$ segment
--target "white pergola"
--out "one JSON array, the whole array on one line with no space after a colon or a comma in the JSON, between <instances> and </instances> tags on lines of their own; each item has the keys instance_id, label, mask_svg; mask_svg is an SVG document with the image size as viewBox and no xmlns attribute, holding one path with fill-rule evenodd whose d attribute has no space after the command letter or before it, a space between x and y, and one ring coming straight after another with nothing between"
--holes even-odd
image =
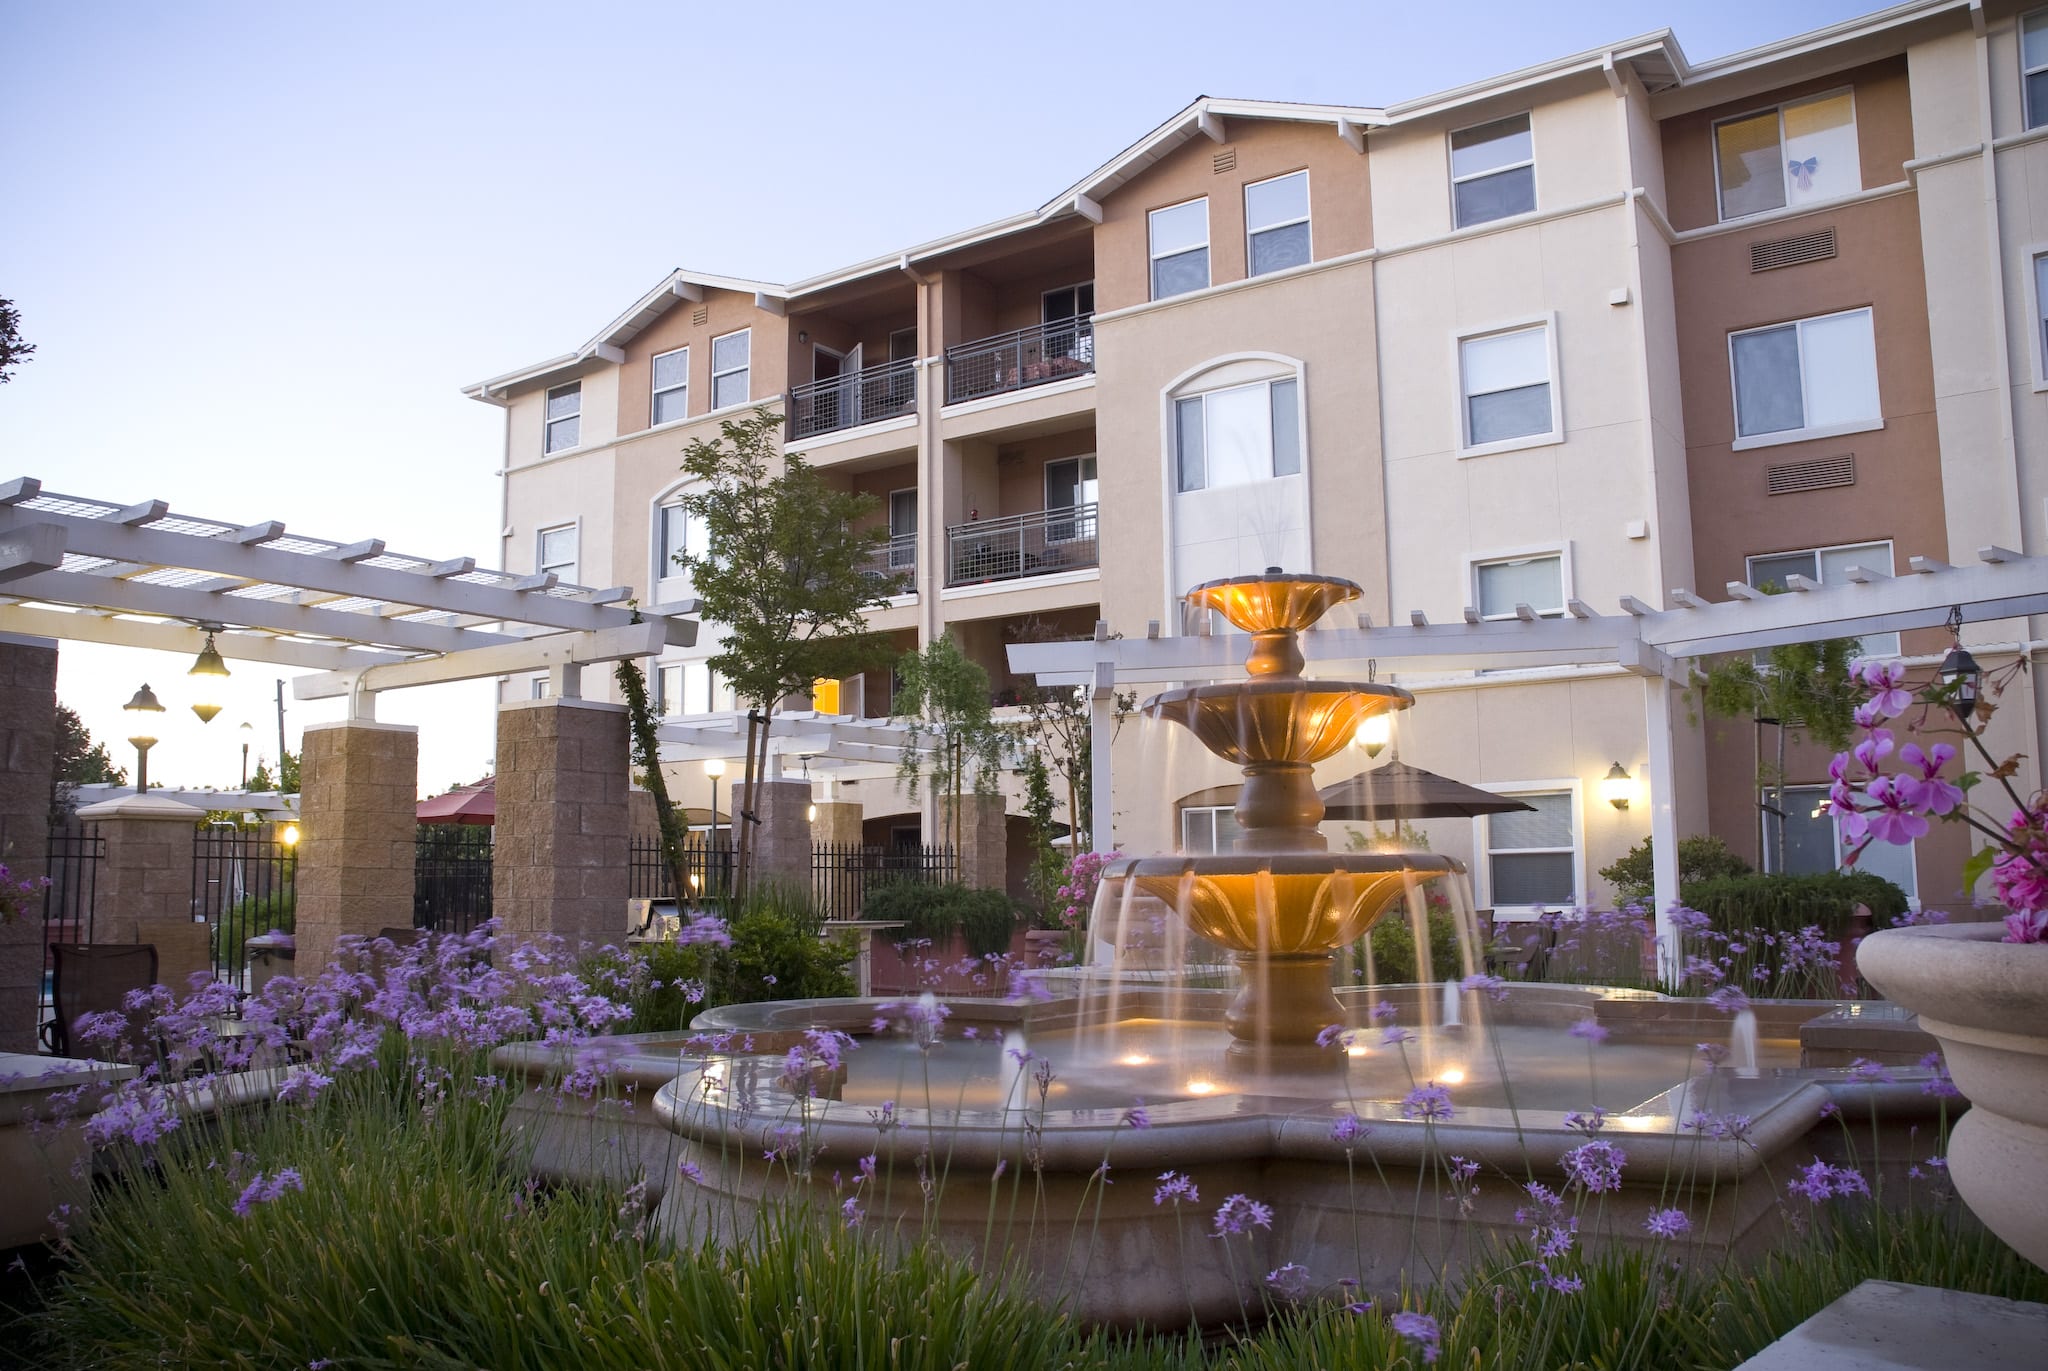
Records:
<instances>
[{"instance_id":1,"label":"white pergola","mask_svg":"<svg viewBox=\"0 0 2048 1371\"><path fill-rule=\"evenodd\" d=\"M632 609L630 587L600 589L562 583L552 574L528 575L479 567L473 558L438 559L393 552L378 538L346 543L289 532L281 522L236 523L171 511L161 499L126 505L45 491L36 479L24 477L0 483L0 632L198 654L210 633L221 656L317 670L293 682L297 699L348 697L351 718L373 718L377 691L547 669L563 698L579 695L579 671L586 664L653 655L667 645L695 642L694 604Z\"/></svg>"},{"instance_id":2,"label":"white pergola","mask_svg":"<svg viewBox=\"0 0 2048 1371\"><path fill-rule=\"evenodd\" d=\"M1725 600L1711 601L1684 589L1671 591L1671 609L1623 596L1618 614L1602 614L1574 598L1562 618L1541 618L1527 605L1518 605L1513 619L1487 620L1467 606L1459 622L1431 623L1422 611L1411 611L1405 624L1380 626L1358 613L1355 627L1314 627L1300 638L1311 676L1361 675L1370 661L1409 673L1559 666L1617 666L1643 679L1658 931L1667 954L1675 945L1668 916L1678 897L1671 688L1687 684L1692 659L1827 638L1856 637L1943 625L1954 615L1969 624L2048 613L2048 560L1993 546L1979 549L1977 564L1960 566L1916 556L1902 576L1852 566L1841 584L1790 576L1787 593L1768 595L1740 582L1727 583ZM1155 619L1143 638L1111 638L1107 623L1098 623L1094 640L1009 646L1011 670L1034 676L1040 685L1087 688L1095 715L1091 764L1096 795L1110 796L1113 697L1118 687L1238 678L1250 643L1245 635L1163 637ZM1095 849L1111 849L1110 804L1095 807Z\"/></svg>"}]
</instances>

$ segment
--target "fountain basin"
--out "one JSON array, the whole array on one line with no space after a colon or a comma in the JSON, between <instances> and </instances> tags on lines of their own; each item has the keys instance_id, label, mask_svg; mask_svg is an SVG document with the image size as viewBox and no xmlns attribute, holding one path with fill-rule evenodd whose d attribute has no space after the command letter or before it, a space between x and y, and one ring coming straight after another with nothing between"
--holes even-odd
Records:
<instances>
[{"instance_id":1,"label":"fountain basin","mask_svg":"<svg viewBox=\"0 0 2048 1371\"><path fill-rule=\"evenodd\" d=\"M1329 759L1350 744L1363 721L1375 715L1412 706L1414 696L1399 687L1373 683L1304 680L1298 677L1270 675L1237 682L1183 688L1158 694L1143 703L1145 713L1186 726L1210 752L1241 767L1282 762L1310 765Z\"/></svg>"}]
</instances>

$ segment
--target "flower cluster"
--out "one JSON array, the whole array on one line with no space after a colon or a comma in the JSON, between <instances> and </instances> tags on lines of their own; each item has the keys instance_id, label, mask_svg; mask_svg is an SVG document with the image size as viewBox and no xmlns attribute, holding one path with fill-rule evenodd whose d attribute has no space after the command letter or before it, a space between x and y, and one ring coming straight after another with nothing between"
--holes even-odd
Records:
<instances>
[{"instance_id":1,"label":"flower cluster","mask_svg":"<svg viewBox=\"0 0 2048 1371\"><path fill-rule=\"evenodd\" d=\"M1056 905L1054 915L1062 928L1075 931L1084 927L1093 905L1105 865L1122 857L1118 852L1102 853L1086 850L1073 855L1068 861L1061 883L1055 892Z\"/></svg>"},{"instance_id":2,"label":"flower cluster","mask_svg":"<svg viewBox=\"0 0 2048 1371\"><path fill-rule=\"evenodd\" d=\"M1793 1178L1787 1182L1787 1191L1818 1203L1833 1197L1866 1196L1871 1192L1862 1174L1852 1167L1832 1165L1816 1157L1810 1165L1799 1169Z\"/></svg>"},{"instance_id":3,"label":"flower cluster","mask_svg":"<svg viewBox=\"0 0 2048 1371\"><path fill-rule=\"evenodd\" d=\"M4 862L0 862L0 923L11 923L31 910L51 883L47 877L37 879L19 880Z\"/></svg>"}]
</instances>

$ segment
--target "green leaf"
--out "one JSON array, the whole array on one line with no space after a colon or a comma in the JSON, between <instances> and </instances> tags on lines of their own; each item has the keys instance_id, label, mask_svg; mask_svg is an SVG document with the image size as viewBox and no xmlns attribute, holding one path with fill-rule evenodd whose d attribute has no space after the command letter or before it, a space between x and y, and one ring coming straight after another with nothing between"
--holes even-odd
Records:
<instances>
[{"instance_id":1,"label":"green leaf","mask_svg":"<svg viewBox=\"0 0 2048 1371\"><path fill-rule=\"evenodd\" d=\"M1998 849L1987 846L1973 853L1963 866L1962 871L1964 893L1968 894L1973 890L1976 883L1993 864L1999 855Z\"/></svg>"}]
</instances>

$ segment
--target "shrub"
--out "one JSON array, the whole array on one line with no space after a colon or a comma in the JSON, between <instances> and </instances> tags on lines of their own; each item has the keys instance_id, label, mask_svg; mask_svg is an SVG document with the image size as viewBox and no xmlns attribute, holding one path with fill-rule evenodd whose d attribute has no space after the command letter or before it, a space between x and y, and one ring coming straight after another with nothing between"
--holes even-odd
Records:
<instances>
[{"instance_id":1,"label":"shrub","mask_svg":"<svg viewBox=\"0 0 2048 1371\"><path fill-rule=\"evenodd\" d=\"M1682 888L1682 903L1706 916L1717 931L1795 933L1811 925L1831 939L1843 936L1858 904L1867 906L1880 927L1908 910L1907 896L1894 884L1868 871L1805 874L1759 873L1706 880Z\"/></svg>"},{"instance_id":2,"label":"shrub","mask_svg":"<svg viewBox=\"0 0 2048 1371\"><path fill-rule=\"evenodd\" d=\"M1354 951L1354 973L1361 982L1365 979L1367 964L1365 942L1370 943L1372 980L1381 985L1414 983L1424 979L1435 980L1463 974L1454 919L1447 910L1430 909L1427 920L1431 969L1426 977L1419 976L1413 932L1404 907L1396 906L1389 909Z\"/></svg>"},{"instance_id":3,"label":"shrub","mask_svg":"<svg viewBox=\"0 0 2048 1371\"><path fill-rule=\"evenodd\" d=\"M852 996L857 989L848 970L859 953L851 934L822 938L826 925L822 916L804 893L763 882L751 894L742 910L722 926L731 945L713 941L645 943L630 951L602 953L587 966L584 977L598 988L621 987L631 1010L630 1028L635 1031L660 1032L683 1029L697 1013L717 1006L782 999Z\"/></svg>"},{"instance_id":4,"label":"shrub","mask_svg":"<svg viewBox=\"0 0 2048 1371\"><path fill-rule=\"evenodd\" d=\"M904 940L923 939L940 946L957 931L974 955L983 957L1007 952L1018 920L1016 905L1002 891L973 889L962 885L896 881L872 887L863 902L862 917L868 920L900 922L903 926L896 936Z\"/></svg>"},{"instance_id":5,"label":"shrub","mask_svg":"<svg viewBox=\"0 0 2048 1371\"><path fill-rule=\"evenodd\" d=\"M1678 844L1679 881L1681 888L1704 881L1748 875L1754 870L1747 861L1730 850L1720 837L1708 834L1682 836ZM1618 903L1649 901L1654 898L1654 877L1652 839L1646 837L1615 862L1599 871L1599 875L1611 885Z\"/></svg>"}]
</instances>

